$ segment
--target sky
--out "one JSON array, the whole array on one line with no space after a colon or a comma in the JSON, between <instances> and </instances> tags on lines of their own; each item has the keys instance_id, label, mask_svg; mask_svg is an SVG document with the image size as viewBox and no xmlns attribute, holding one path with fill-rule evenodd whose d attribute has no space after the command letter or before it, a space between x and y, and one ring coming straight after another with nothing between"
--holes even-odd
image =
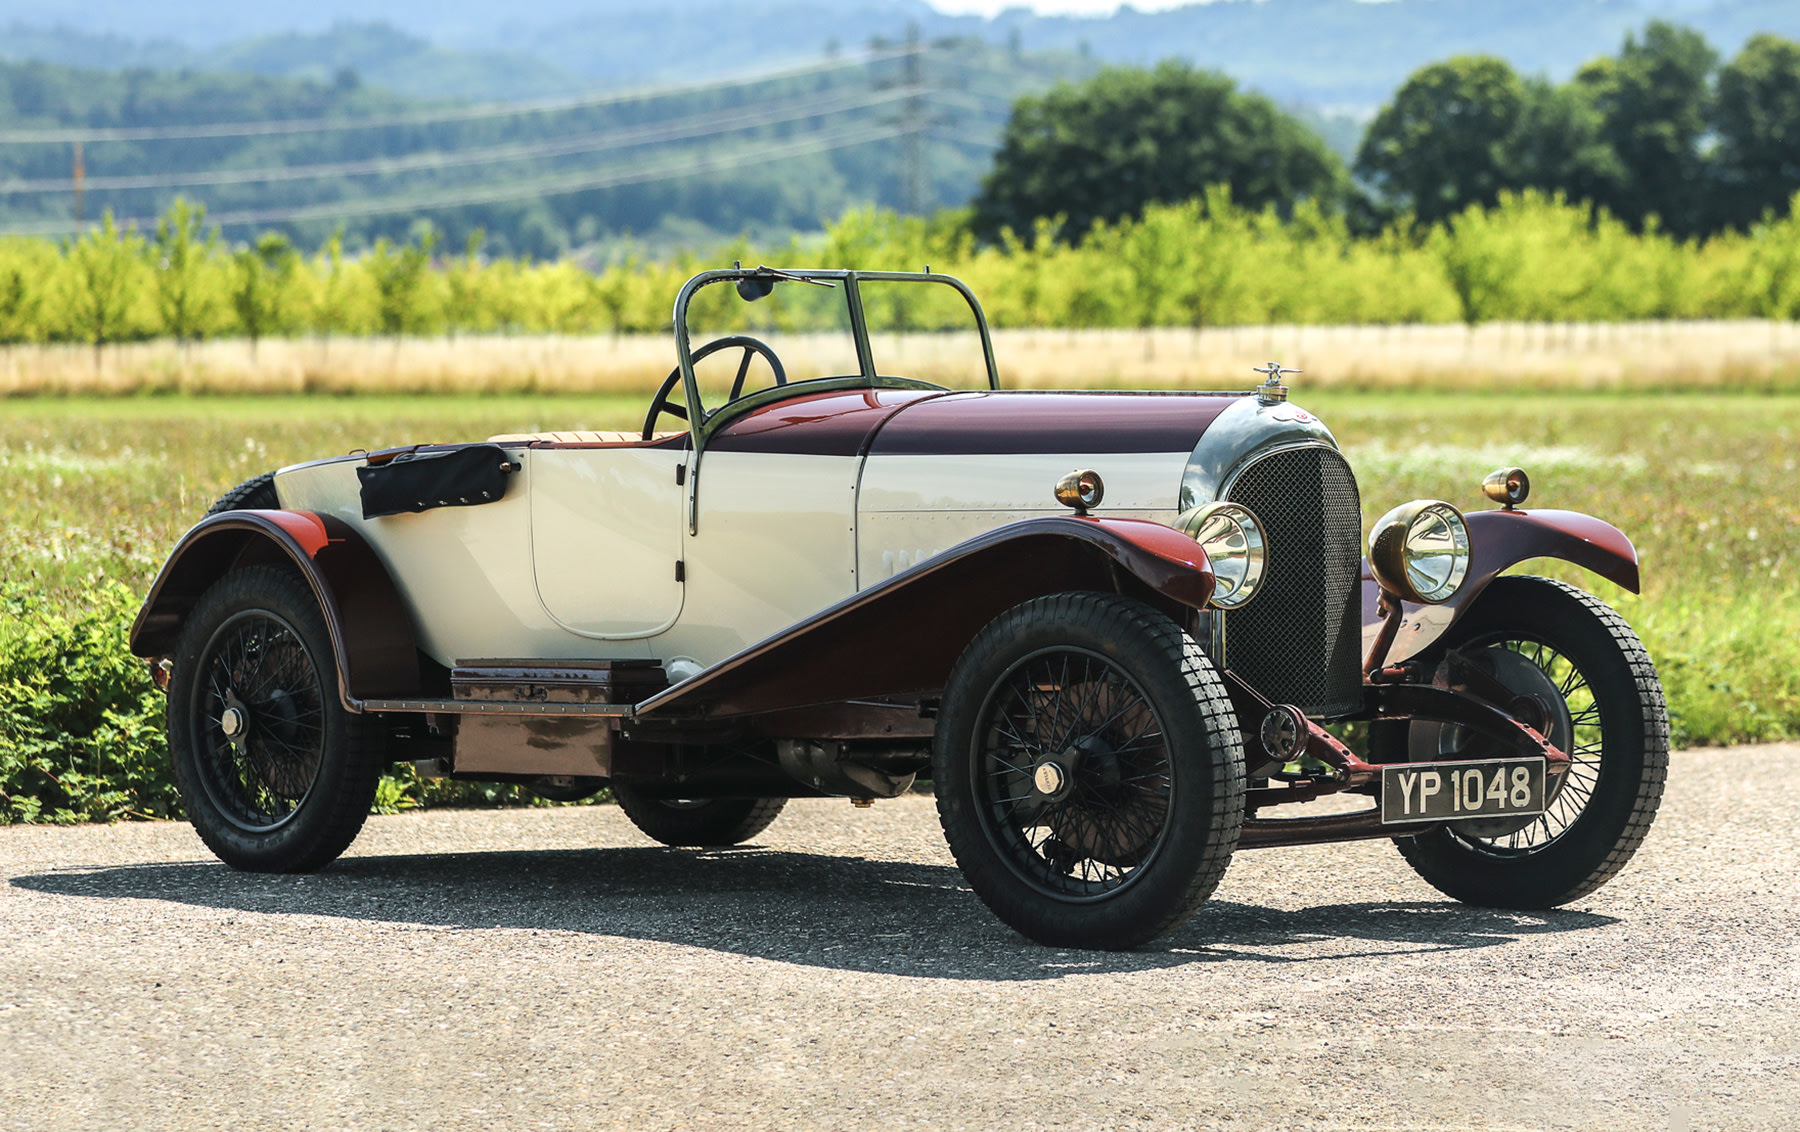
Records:
<instances>
[{"instance_id":1,"label":"sky","mask_svg":"<svg viewBox=\"0 0 1800 1132\"><path fill-rule=\"evenodd\" d=\"M1027 7L1041 15L1066 14L1107 16L1121 6L1122 0L927 0L939 11L958 14L975 14L991 17L1008 8ZM1141 11L1159 11L1211 0L1129 0L1131 6ZM1686 9L1702 7L1711 0L1668 0L1665 6Z\"/></svg>"},{"instance_id":2,"label":"sky","mask_svg":"<svg viewBox=\"0 0 1800 1132\"><path fill-rule=\"evenodd\" d=\"M976 14L990 17L1009 7L1027 7L1042 15L1071 14L1102 16L1109 15L1120 6L1121 0L929 0L934 8L944 12L958 14ZM1141 11L1165 10L1192 3L1196 0L1132 0L1132 6Z\"/></svg>"}]
</instances>

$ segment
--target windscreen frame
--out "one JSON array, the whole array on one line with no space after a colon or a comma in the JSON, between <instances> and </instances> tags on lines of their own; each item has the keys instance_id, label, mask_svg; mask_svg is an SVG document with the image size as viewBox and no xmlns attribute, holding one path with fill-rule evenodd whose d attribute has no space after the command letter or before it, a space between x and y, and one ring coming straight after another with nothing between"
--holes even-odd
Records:
<instances>
[{"instance_id":1,"label":"windscreen frame","mask_svg":"<svg viewBox=\"0 0 1800 1132\"><path fill-rule=\"evenodd\" d=\"M807 286L811 280L845 288L849 321L860 371L850 388L874 388L882 383L875 366L859 283L863 281L941 284L958 291L973 314L980 341L990 392L1001 389L990 328L980 302L969 287L954 276L931 272L896 272L841 269L775 269L764 266L745 268L739 266L728 269L713 269L692 276L678 291L673 308L673 328L686 405L690 415L689 442L693 450L692 472L688 478L689 534L698 533L698 499L699 469L714 416L719 416L718 425L726 424L732 415L707 414L703 407L689 333L688 310L693 297L705 286L754 278L768 279L777 285Z\"/></svg>"}]
</instances>

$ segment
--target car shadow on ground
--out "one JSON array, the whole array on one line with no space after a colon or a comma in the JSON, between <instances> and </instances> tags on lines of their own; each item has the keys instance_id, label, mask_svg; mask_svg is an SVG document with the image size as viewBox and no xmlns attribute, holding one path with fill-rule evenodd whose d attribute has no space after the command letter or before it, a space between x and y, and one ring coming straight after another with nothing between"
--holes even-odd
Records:
<instances>
[{"instance_id":1,"label":"car shadow on ground","mask_svg":"<svg viewBox=\"0 0 1800 1132\"><path fill-rule=\"evenodd\" d=\"M942 866L745 848L703 851L643 848L345 857L318 875L283 876L238 873L218 863L172 863L38 873L12 879L16 887L60 896L155 900L270 915L330 916L468 930L499 929L572 932L663 942L830 969L953 979L1026 980L1226 962L1257 964L1308 963L1504 946L1533 935L1590 930L1616 921L1584 911L1513 912L1428 902L1343 903L1290 910L1214 900L1172 935L1137 951L1122 953L1064 951L1028 943L996 920L967 887L958 871Z\"/></svg>"}]
</instances>

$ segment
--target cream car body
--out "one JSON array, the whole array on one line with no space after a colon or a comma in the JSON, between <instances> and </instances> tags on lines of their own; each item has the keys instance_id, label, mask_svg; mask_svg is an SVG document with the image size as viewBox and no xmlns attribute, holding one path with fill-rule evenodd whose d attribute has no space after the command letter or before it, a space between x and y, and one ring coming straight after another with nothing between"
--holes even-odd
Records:
<instances>
[{"instance_id":1,"label":"cream car body","mask_svg":"<svg viewBox=\"0 0 1800 1132\"><path fill-rule=\"evenodd\" d=\"M426 652L445 667L478 656L583 657L597 650L701 668L986 531L1035 516L1066 513L1046 488L1074 467L1091 467L1105 477L1108 515L1174 521L1190 449L1164 451L826 455L729 450L729 434L708 451L695 530L685 524L686 492L695 454L664 439L649 446L607 433L561 442L544 438L496 437L518 466L506 498L494 504L363 519L354 456L279 470L275 483L282 507L334 515L363 534L395 579ZM1026 416L1051 394L988 394L1021 405ZM895 418L927 397L896 397ZM1105 395L1079 395L1083 403L1105 402Z\"/></svg>"}]
</instances>

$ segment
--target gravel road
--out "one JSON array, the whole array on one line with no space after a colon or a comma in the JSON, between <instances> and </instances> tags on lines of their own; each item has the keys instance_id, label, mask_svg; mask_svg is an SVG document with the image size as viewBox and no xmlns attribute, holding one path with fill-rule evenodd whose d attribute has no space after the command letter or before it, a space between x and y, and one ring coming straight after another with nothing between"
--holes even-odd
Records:
<instances>
[{"instance_id":1,"label":"gravel road","mask_svg":"<svg viewBox=\"0 0 1800 1132\"><path fill-rule=\"evenodd\" d=\"M651 848L614 808L432 813L373 819L348 858L316 877L236 875L211 859L184 824L0 830L0 1128L8 1129L919 1128L1411 1128L1800 1129L1800 806L1786 788L1800 773L1800 744L1677 754L1660 823L1627 873L1574 908L1541 915L1455 906L1416 880L1386 842L1241 853L1213 902L1171 938L1136 954L1064 952L1028 944L995 921L960 882L923 796L856 810L843 801L794 802L756 847L719 853Z\"/></svg>"}]
</instances>

